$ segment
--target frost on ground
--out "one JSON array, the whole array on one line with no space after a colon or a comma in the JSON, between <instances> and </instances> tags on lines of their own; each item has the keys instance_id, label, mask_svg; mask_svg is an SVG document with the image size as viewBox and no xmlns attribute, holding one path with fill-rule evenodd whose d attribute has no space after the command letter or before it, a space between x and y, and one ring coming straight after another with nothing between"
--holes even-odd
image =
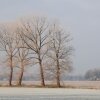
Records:
<instances>
[{"instance_id":1,"label":"frost on ground","mask_svg":"<svg viewBox=\"0 0 100 100\"><path fill-rule=\"evenodd\" d=\"M89 95L100 95L100 90L90 89L69 89L65 88L67 89L63 88L25 88L11 87L13 88L7 87L1 87L0 90L0 95L86 95L84 96Z\"/></svg>"}]
</instances>

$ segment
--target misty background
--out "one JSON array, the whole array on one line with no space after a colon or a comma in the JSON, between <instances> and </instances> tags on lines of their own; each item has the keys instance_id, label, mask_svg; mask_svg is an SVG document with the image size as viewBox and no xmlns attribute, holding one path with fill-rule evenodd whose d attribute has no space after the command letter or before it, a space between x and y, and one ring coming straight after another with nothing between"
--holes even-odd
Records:
<instances>
[{"instance_id":1,"label":"misty background","mask_svg":"<svg viewBox=\"0 0 100 100\"><path fill-rule=\"evenodd\" d=\"M74 69L72 73L76 75L80 74L84 74L88 69L96 68L100 68L100 44L99 46L100 40L100 0L0 0L0 21L1 23L6 22L10 22L18 19L24 16L39 15L48 16L46 17L54 18L60 20L60 21L66 29L66 30L70 31L71 35L73 39L72 44L74 47L75 51L73 55L73 65ZM3 56L2 54L1 56Z\"/></svg>"}]
</instances>

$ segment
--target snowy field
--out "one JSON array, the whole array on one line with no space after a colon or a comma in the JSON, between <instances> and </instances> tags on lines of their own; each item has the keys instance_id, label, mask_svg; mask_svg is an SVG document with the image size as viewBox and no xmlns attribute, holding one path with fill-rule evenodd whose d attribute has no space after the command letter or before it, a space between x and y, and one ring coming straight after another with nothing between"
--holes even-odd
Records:
<instances>
[{"instance_id":1,"label":"snowy field","mask_svg":"<svg viewBox=\"0 0 100 100\"><path fill-rule=\"evenodd\" d=\"M0 100L100 100L100 90L92 89L71 89L59 88L61 89L57 88L17 88L13 87L13 88L2 87L1 89L0 87Z\"/></svg>"},{"instance_id":2,"label":"snowy field","mask_svg":"<svg viewBox=\"0 0 100 100\"><path fill-rule=\"evenodd\" d=\"M29 87L31 88L25 87L2 87L1 85L0 90L0 100L100 100L100 81L69 81L65 82L62 82L62 85L64 85L68 87L69 88L37 88L31 87L33 88ZM31 82L23 82L23 84L28 85L34 85L39 84L37 85L41 84L39 82L35 82L29 81ZM54 84L54 82L45 82L48 84ZM8 82L3 82L6 83Z\"/></svg>"}]
</instances>

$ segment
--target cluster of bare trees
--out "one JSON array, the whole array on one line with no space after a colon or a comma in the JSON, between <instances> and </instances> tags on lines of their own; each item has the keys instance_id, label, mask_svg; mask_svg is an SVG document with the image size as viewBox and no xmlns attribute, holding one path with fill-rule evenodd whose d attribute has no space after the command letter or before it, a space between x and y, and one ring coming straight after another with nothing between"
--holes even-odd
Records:
<instances>
[{"instance_id":1,"label":"cluster of bare trees","mask_svg":"<svg viewBox=\"0 0 100 100\"><path fill-rule=\"evenodd\" d=\"M14 68L16 67L20 68L18 85L22 85L22 80L24 72L25 67L32 66L34 67L35 66L39 67L39 71L41 80L41 86L45 86L45 80L46 74L53 75L53 76L55 79L58 87L62 86L61 85L60 82L62 73L64 73L72 70L71 58L72 50L73 50L71 45L70 44L71 39L70 34L64 31L60 24L54 23L49 21L44 17L31 17L33 18L26 19L21 21L15 25L15 29L10 28L6 25L1 25L0 28L0 50L3 52L5 52L6 58L6 62L10 69L9 80L9 84L11 87L12 83L12 79L14 72ZM33 73L37 73L35 72L33 70Z\"/></svg>"},{"instance_id":2,"label":"cluster of bare trees","mask_svg":"<svg viewBox=\"0 0 100 100\"><path fill-rule=\"evenodd\" d=\"M90 69L92 70L88 70L85 74L85 79L93 81L100 81L100 69Z\"/></svg>"}]
</instances>

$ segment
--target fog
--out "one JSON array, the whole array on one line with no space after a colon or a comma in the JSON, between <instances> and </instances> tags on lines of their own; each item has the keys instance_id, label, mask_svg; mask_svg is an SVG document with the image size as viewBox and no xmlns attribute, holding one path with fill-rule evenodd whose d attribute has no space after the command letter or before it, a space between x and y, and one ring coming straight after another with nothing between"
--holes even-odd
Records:
<instances>
[{"instance_id":1,"label":"fog","mask_svg":"<svg viewBox=\"0 0 100 100\"><path fill-rule=\"evenodd\" d=\"M73 74L84 74L86 70L93 68L99 68L100 66L100 60L99 62L100 56L100 44L99 46L100 40L100 33L99 35L100 29L100 0L0 0L0 22L7 22L11 21L16 20L21 17L26 16L30 16L35 14L39 14L45 16L47 16L51 18L56 18L65 26L66 30L70 31L71 35L72 33L73 40L73 44L75 51L73 55L73 65L74 69Z\"/></svg>"}]
</instances>

